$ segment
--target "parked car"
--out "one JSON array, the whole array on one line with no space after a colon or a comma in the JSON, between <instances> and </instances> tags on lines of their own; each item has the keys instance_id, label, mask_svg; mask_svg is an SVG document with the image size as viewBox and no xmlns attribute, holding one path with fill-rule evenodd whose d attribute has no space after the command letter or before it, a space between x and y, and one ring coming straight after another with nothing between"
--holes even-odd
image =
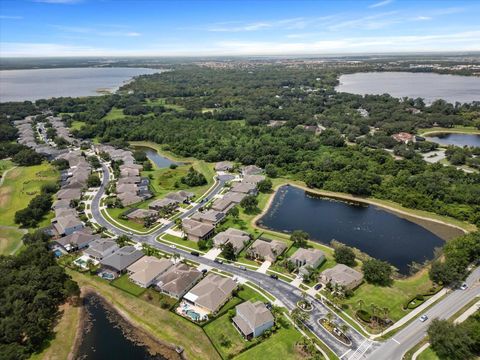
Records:
<instances>
[{"instance_id":1,"label":"parked car","mask_svg":"<svg viewBox=\"0 0 480 360\"><path fill-rule=\"evenodd\" d=\"M460 287L461 290L466 290L468 287L469 286L465 283L463 283Z\"/></svg>"},{"instance_id":2,"label":"parked car","mask_svg":"<svg viewBox=\"0 0 480 360\"><path fill-rule=\"evenodd\" d=\"M314 289L318 291L319 290L322 288L323 284L319 284L321 283L317 284L314 286Z\"/></svg>"},{"instance_id":3,"label":"parked car","mask_svg":"<svg viewBox=\"0 0 480 360\"><path fill-rule=\"evenodd\" d=\"M169 246L171 247L169 248L175 249L176 247L177 246L173 244Z\"/></svg>"},{"instance_id":4,"label":"parked car","mask_svg":"<svg viewBox=\"0 0 480 360\"><path fill-rule=\"evenodd\" d=\"M428 316L427 315L423 315L418 319L422 322L424 322L428 320Z\"/></svg>"},{"instance_id":5,"label":"parked car","mask_svg":"<svg viewBox=\"0 0 480 360\"><path fill-rule=\"evenodd\" d=\"M240 269L244 271L245 271L248 269L244 266L239 266L239 270Z\"/></svg>"},{"instance_id":6,"label":"parked car","mask_svg":"<svg viewBox=\"0 0 480 360\"><path fill-rule=\"evenodd\" d=\"M194 256L200 256L199 252L195 251L191 251L190 254Z\"/></svg>"},{"instance_id":7,"label":"parked car","mask_svg":"<svg viewBox=\"0 0 480 360\"><path fill-rule=\"evenodd\" d=\"M273 279L278 280L278 275L274 274L272 274L269 276Z\"/></svg>"},{"instance_id":8,"label":"parked car","mask_svg":"<svg viewBox=\"0 0 480 360\"><path fill-rule=\"evenodd\" d=\"M219 264L223 264L223 260L216 258L214 261L214 262Z\"/></svg>"}]
</instances>

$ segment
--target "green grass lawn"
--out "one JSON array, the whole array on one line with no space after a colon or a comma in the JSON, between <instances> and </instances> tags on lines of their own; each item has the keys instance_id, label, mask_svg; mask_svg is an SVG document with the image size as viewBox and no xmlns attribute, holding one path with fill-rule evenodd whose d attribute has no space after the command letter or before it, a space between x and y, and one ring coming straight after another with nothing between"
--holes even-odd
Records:
<instances>
[{"instance_id":1,"label":"green grass lawn","mask_svg":"<svg viewBox=\"0 0 480 360\"><path fill-rule=\"evenodd\" d=\"M180 238L170 234L164 234L162 237L163 239L174 243L178 245L184 246L197 250L199 250L198 243L190 240L186 240L182 238Z\"/></svg>"},{"instance_id":2,"label":"green grass lawn","mask_svg":"<svg viewBox=\"0 0 480 360\"><path fill-rule=\"evenodd\" d=\"M265 360L292 359L304 359L304 356L296 350L295 345L303 336L290 324L289 328L281 328L269 338L263 341L257 345L235 357L236 360L240 360L261 359Z\"/></svg>"},{"instance_id":3,"label":"green grass lawn","mask_svg":"<svg viewBox=\"0 0 480 360\"><path fill-rule=\"evenodd\" d=\"M439 360L438 356L436 354L432 349L433 348L429 347L422 352L421 352L417 358L419 360Z\"/></svg>"},{"instance_id":4,"label":"green grass lawn","mask_svg":"<svg viewBox=\"0 0 480 360\"><path fill-rule=\"evenodd\" d=\"M18 167L9 171L6 175L3 185L0 188L0 225L17 227L14 221L15 212L26 207L32 198L40 194L41 186L47 183L52 183L57 181L59 176L58 172L53 166L46 162L39 165L26 167ZM18 234L11 232L13 242L18 238ZM49 215L40 225L44 225L43 222L48 221Z\"/></svg>"},{"instance_id":5,"label":"green grass lawn","mask_svg":"<svg viewBox=\"0 0 480 360\"><path fill-rule=\"evenodd\" d=\"M130 280L127 274L125 274L121 276L110 282L111 285L137 297L143 294L146 290L146 289L139 286L135 284L131 281Z\"/></svg>"},{"instance_id":6,"label":"green grass lawn","mask_svg":"<svg viewBox=\"0 0 480 360\"><path fill-rule=\"evenodd\" d=\"M138 223L134 221L131 221L120 218L120 215L127 211L129 209L139 207L137 206L133 205L128 207L122 208L108 208L103 211L105 211L114 219L119 223L126 227L136 230L140 231L144 231L148 230L148 229L144 227L142 223Z\"/></svg>"},{"instance_id":7,"label":"green grass lawn","mask_svg":"<svg viewBox=\"0 0 480 360\"><path fill-rule=\"evenodd\" d=\"M227 313L214 321L208 324L203 329L213 344L221 355L223 359L227 359L233 357L252 343L245 341L238 331L234 326Z\"/></svg>"},{"instance_id":8,"label":"green grass lawn","mask_svg":"<svg viewBox=\"0 0 480 360\"><path fill-rule=\"evenodd\" d=\"M21 241L23 234L21 230L14 227L10 227L0 226L0 255L10 255L16 253L20 249L21 245Z\"/></svg>"},{"instance_id":9,"label":"green grass lawn","mask_svg":"<svg viewBox=\"0 0 480 360\"><path fill-rule=\"evenodd\" d=\"M165 98L158 98L153 100L147 99L147 100L146 104L151 106L160 105L166 107L164 108L180 111L185 110L185 108L179 105L173 104L167 104L165 100Z\"/></svg>"},{"instance_id":10,"label":"green grass lawn","mask_svg":"<svg viewBox=\"0 0 480 360\"><path fill-rule=\"evenodd\" d=\"M427 134L442 133L440 132L451 133L457 133L476 134L480 134L480 130L475 127L471 127L458 125L453 126L455 127L449 128L436 127L420 129L419 128L418 132L420 135Z\"/></svg>"},{"instance_id":11,"label":"green grass lawn","mask_svg":"<svg viewBox=\"0 0 480 360\"><path fill-rule=\"evenodd\" d=\"M85 122L81 121L72 121L70 128L70 129L74 130L77 129L75 130L80 130L80 128L86 124Z\"/></svg>"},{"instance_id":12,"label":"green grass lawn","mask_svg":"<svg viewBox=\"0 0 480 360\"><path fill-rule=\"evenodd\" d=\"M114 107L101 119L110 121L115 120L122 119L126 117L123 112L123 109L122 109Z\"/></svg>"},{"instance_id":13,"label":"green grass lawn","mask_svg":"<svg viewBox=\"0 0 480 360\"><path fill-rule=\"evenodd\" d=\"M354 316L355 311L359 308L358 303L362 299L365 305L364 308L370 311L371 304L375 305L381 309L385 308L389 308L389 317L395 321L406 315L409 311L403 310L403 304L409 299L418 294L427 292L433 285L428 276L428 271L423 270L413 276L403 280L395 280L391 287L382 287L364 283L359 288L354 291L354 295L344 302L349 305L348 314Z\"/></svg>"}]
</instances>

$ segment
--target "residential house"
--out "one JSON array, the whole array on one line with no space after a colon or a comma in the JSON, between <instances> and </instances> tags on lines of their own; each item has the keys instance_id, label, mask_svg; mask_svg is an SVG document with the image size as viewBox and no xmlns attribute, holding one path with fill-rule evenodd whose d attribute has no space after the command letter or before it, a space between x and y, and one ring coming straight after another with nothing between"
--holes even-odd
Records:
<instances>
[{"instance_id":1,"label":"residential house","mask_svg":"<svg viewBox=\"0 0 480 360\"><path fill-rule=\"evenodd\" d=\"M274 326L274 318L272 314L265 304L260 301L254 303L247 301L236 306L236 316L232 319L234 324L247 340L260 336L267 330Z\"/></svg>"},{"instance_id":2,"label":"residential house","mask_svg":"<svg viewBox=\"0 0 480 360\"><path fill-rule=\"evenodd\" d=\"M247 183L242 181L242 182L236 184L232 187L230 191L232 192L241 193L247 195L257 195L258 191L256 185L251 183Z\"/></svg>"},{"instance_id":3,"label":"residential house","mask_svg":"<svg viewBox=\"0 0 480 360\"><path fill-rule=\"evenodd\" d=\"M174 298L179 299L184 295L185 295L202 276L202 272L183 263L177 263L158 277L156 284L156 289Z\"/></svg>"},{"instance_id":4,"label":"residential house","mask_svg":"<svg viewBox=\"0 0 480 360\"><path fill-rule=\"evenodd\" d=\"M363 279L363 274L343 264L338 264L332 268L323 271L320 275L320 281L325 284L330 284L334 286L340 286L347 290L351 290L357 287L362 283Z\"/></svg>"},{"instance_id":5,"label":"residential house","mask_svg":"<svg viewBox=\"0 0 480 360\"><path fill-rule=\"evenodd\" d=\"M60 246L68 252L76 250L80 250L88 246L92 242L100 238L99 235L92 234L91 229L85 228L71 234L54 240L54 242Z\"/></svg>"},{"instance_id":6,"label":"residential house","mask_svg":"<svg viewBox=\"0 0 480 360\"><path fill-rule=\"evenodd\" d=\"M158 216L158 212L154 210L142 209L132 209L134 210L130 212L125 215L128 219L132 220L139 219L137 220L142 220L149 217L154 217L154 218Z\"/></svg>"},{"instance_id":7,"label":"residential house","mask_svg":"<svg viewBox=\"0 0 480 360\"><path fill-rule=\"evenodd\" d=\"M126 192L127 193L119 193L117 196L118 199L122 202L123 206L128 206L139 202L143 200L143 199L134 193L130 193Z\"/></svg>"},{"instance_id":8,"label":"residential house","mask_svg":"<svg viewBox=\"0 0 480 360\"><path fill-rule=\"evenodd\" d=\"M94 260L99 261L108 256L112 254L119 249L119 247L116 242L110 239L106 239L100 238L100 239L92 241L89 246L85 251L84 249L84 254L87 255Z\"/></svg>"},{"instance_id":9,"label":"residential house","mask_svg":"<svg viewBox=\"0 0 480 360\"><path fill-rule=\"evenodd\" d=\"M196 242L200 240L208 239L213 235L215 227L211 224L199 222L192 219L184 219L182 222L183 231L186 235L188 239Z\"/></svg>"},{"instance_id":10,"label":"residential house","mask_svg":"<svg viewBox=\"0 0 480 360\"><path fill-rule=\"evenodd\" d=\"M223 171L223 172L232 170L233 168L233 163L228 161L223 161L221 162L217 162L215 165L215 170L218 171Z\"/></svg>"},{"instance_id":11,"label":"residential house","mask_svg":"<svg viewBox=\"0 0 480 360\"><path fill-rule=\"evenodd\" d=\"M144 256L138 260L131 265L127 267L127 271L129 275L130 280L141 287L146 288L150 286L155 283L159 276L166 272L174 264L168 259L160 259L156 257L152 256Z\"/></svg>"},{"instance_id":12,"label":"residential house","mask_svg":"<svg viewBox=\"0 0 480 360\"><path fill-rule=\"evenodd\" d=\"M178 201L176 200L171 199L167 198L162 198L164 199L158 199L153 201L149 203L149 208L157 211L163 209L176 209L178 206Z\"/></svg>"},{"instance_id":13,"label":"residential house","mask_svg":"<svg viewBox=\"0 0 480 360\"><path fill-rule=\"evenodd\" d=\"M323 263L326 259L324 252L318 249L309 248L311 249L299 248L288 260L299 270L299 274L304 275L309 275L311 270L315 269Z\"/></svg>"},{"instance_id":14,"label":"residential house","mask_svg":"<svg viewBox=\"0 0 480 360\"><path fill-rule=\"evenodd\" d=\"M100 262L103 269L116 273L121 273L129 266L144 256L144 253L133 246L124 246L116 251L112 254L104 258Z\"/></svg>"},{"instance_id":15,"label":"residential house","mask_svg":"<svg viewBox=\"0 0 480 360\"><path fill-rule=\"evenodd\" d=\"M278 256L282 254L287 248L286 244L280 241L274 240L261 239L257 239L247 251L248 256L255 259L262 261L267 261L274 262Z\"/></svg>"},{"instance_id":16,"label":"residential house","mask_svg":"<svg viewBox=\"0 0 480 360\"><path fill-rule=\"evenodd\" d=\"M415 137L412 134L404 132L402 132L392 135L392 138L398 142L401 142L407 144L415 141Z\"/></svg>"},{"instance_id":17,"label":"residential house","mask_svg":"<svg viewBox=\"0 0 480 360\"><path fill-rule=\"evenodd\" d=\"M184 203L190 201L195 195L194 193L188 192L182 190L177 192L167 194L165 197L166 198L178 201L178 203Z\"/></svg>"},{"instance_id":18,"label":"residential house","mask_svg":"<svg viewBox=\"0 0 480 360\"><path fill-rule=\"evenodd\" d=\"M62 216L52 219L52 224L58 235L63 236L69 235L73 233L78 230L82 229L84 226L83 222L79 218L74 215L65 215L67 216Z\"/></svg>"},{"instance_id":19,"label":"residential house","mask_svg":"<svg viewBox=\"0 0 480 360\"><path fill-rule=\"evenodd\" d=\"M242 182L256 185L260 182L266 179L264 175L245 175L243 178Z\"/></svg>"},{"instance_id":20,"label":"residential house","mask_svg":"<svg viewBox=\"0 0 480 360\"><path fill-rule=\"evenodd\" d=\"M77 188L73 188L75 189L63 189L57 192L57 196L56 194L58 200L64 200L68 201L73 200L77 200L81 198L82 193L81 189Z\"/></svg>"},{"instance_id":21,"label":"residential house","mask_svg":"<svg viewBox=\"0 0 480 360\"><path fill-rule=\"evenodd\" d=\"M141 182L141 178L138 176L132 176L130 177L124 177L120 178L117 182L117 187L118 185L127 184L138 184Z\"/></svg>"},{"instance_id":22,"label":"residential house","mask_svg":"<svg viewBox=\"0 0 480 360\"><path fill-rule=\"evenodd\" d=\"M213 242L216 247L221 247L227 244L227 243L231 243L234 249L236 255L238 255L240 252L250 240L250 235L243 231L234 228L230 228L225 231L221 232L214 236Z\"/></svg>"},{"instance_id":23,"label":"residential house","mask_svg":"<svg viewBox=\"0 0 480 360\"><path fill-rule=\"evenodd\" d=\"M241 202L242 199L247 196L246 194L233 192L227 192L227 193L223 195L223 197L214 201L212 205L211 209L218 211L220 211L226 213L232 208Z\"/></svg>"},{"instance_id":24,"label":"residential house","mask_svg":"<svg viewBox=\"0 0 480 360\"><path fill-rule=\"evenodd\" d=\"M233 292L237 287L237 283L230 278L215 274L209 274L190 290L184 297L186 301L205 310L207 312L212 313L216 313L221 307L224 304L231 298Z\"/></svg>"},{"instance_id":25,"label":"residential house","mask_svg":"<svg viewBox=\"0 0 480 360\"><path fill-rule=\"evenodd\" d=\"M263 171L264 170L255 165L249 165L242 168L242 174L243 176L248 175L258 175L262 173Z\"/></svg>"},{"instance_id":26,"label":"residential house","mask_svg":"<svg viewBox=\"0 0 480 360\"><path fill-rule=\"evenodd\" d=\"M198 211L191 216L191 219L197 221L215 226L221 222L225 217L225 213L211 209L204 212L202 212Z\"/></svg>"}]
</instances>

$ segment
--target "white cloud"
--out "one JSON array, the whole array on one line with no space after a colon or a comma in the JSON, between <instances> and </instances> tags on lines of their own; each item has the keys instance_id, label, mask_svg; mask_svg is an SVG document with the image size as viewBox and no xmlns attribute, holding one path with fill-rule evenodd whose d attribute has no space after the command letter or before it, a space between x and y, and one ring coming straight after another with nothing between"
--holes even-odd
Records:
<instances>
[{"instance_id":1,"label":"white cloud","mask_svg":"<svg viewBox=\"0 0 480 360\"><path fill-rule=\"evenodd\" d=\"M221 41L215 43L169 44L153 44L148 48L124 50L120 48L101 48L86 46L79 46L68 44L38 43L0 43L0 57L18 56L32 57L39 56L191 56L224 55L307 55L365 53L452 51L480 51L480 30L475 31L444 34L415 35L407 36L350 37L327 40L320 39L309 41Z\"/></svg>"},{"instance_id":2,"label":"white cloud","mask_svg":"<svg viewBox=\"0 0 480 360\"><path fill-rule=\"evenodd\" d=\"M51 25L55 28L61 31L69 33L85 34L89 34L98 36L113 37L136 37L141 36L141 33L133 31L126 31L112 30L114 31L109 30L104 27L85 27L71 26L55 25ZM116 25L114 28L118 28Z\"/></svg>"},{"instance_id":3,"label":"white cloud","mask_svg":"<svg viewBox=\"0 0 480 360\"><path fill-rule=\"evenodd\" d=\"M211 32L245 32L256 31L274 28L293 29L302 29L304 28L315 19L306 19L302 17L297 18L274 20L270 20L254 22L245 23L239 22L225 22L214 24L208 27L207 30Z\"/></svg>"},{"instance_id":4,"label":"white cloud","mask_svg":"<svg viewBox=\"0 0 480 360\"><path fill-rule=\"evenodd\" d=\"M0 15L0 19L9 20L19 20L23 19L23 16L4 15Z\"/></svg>"},{"instance_id":5,"label":"white cloud","mask_svg":"<svg viewBox=\"0 0 480 360\"><path fill-rule=\"evenodd\" d=\"M369 6L369 8L373 8L382 7L387 5L393 2L393 0L383 0L385 1L381 1L373 4Z\"/></svg>"},{"instance_id":6,"label":"white cloud","mask_svg":"<svg viewBox=\"0 0 480 360\"><path fill-rule=\"evenodd\" d=\"M417 16L415 17L411 20L418 21L425 21L430 20L433 18L429 16Z\"/></svg>"}]
</instances>

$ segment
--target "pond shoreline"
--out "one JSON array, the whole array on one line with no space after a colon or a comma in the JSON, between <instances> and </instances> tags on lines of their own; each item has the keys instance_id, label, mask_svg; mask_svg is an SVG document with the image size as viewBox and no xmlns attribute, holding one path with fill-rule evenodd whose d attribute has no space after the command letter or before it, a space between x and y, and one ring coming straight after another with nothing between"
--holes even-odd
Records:
<instances>
[{"instance_id":1,"label":"pond shoreline","mask_svg":"<svg viewBox=\"0 0 480 360\"><path fill-rule=\"evenodd\" d=\"M96 290L88 286L81 287L81 296L82 300L88 296L96 296L101 302L103 307L115 317L115 322L122 330L125 337L130 339L141 345L145 346L152 355L158 354L169 360L177 360L186 359L183 354L179 354L176 350L176 346L168 343L154 336L144 329L136 325L135 321L125 312L109 302L103 295ZM69 355L68 360L72 360L77 358L83 339L83 334L87 321L87 309L82 305L80 321L78 322L76 336L72 350Z\"/></svg>"},{"instance_id":2,"label":"pond shoreline","mask_svg":"<svg viewBox=\"0 0 480 360\"><path fill-rule=\"evenodd\" d=\"M469 231L457 225L446 222L441 220L415 214L383 204L371 199L362 198L347 194L339 193L316 189L311 189L305 186L298 184L293 184L287 183L277 185L274 189L263 210L256 216L252 219L252 226L262 230L266 230L286 236L285 234L274 230L268 229L258 224L259 220L268 212L279 189L284 186L292 186L304 190L307 194L311 194L319 197L341 201L352 204L373 206L386 211L395 215L413 222L423 227L438 236L444 240L448 240L459 235L468 233ZM440 226L444 227L444 231L438 231L436 227ZM448 229L450 229L450 234L446 234Z\"/></svg>"}]
</instances>

